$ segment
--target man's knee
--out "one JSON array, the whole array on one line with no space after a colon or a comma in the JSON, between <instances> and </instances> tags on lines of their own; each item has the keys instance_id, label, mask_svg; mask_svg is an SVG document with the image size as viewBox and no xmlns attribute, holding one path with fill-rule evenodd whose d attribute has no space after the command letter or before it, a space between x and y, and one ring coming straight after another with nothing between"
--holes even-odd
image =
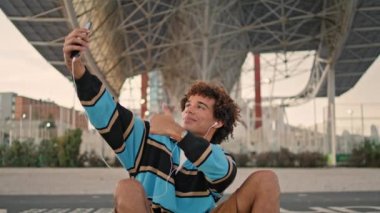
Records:
<instances>
[{"instance_id":1,"label":"man's knee","mask_svg":"<svg viewBox=\"0 0 380 213\"><path fill-rule=\"evenodd\" d=\"M144 188L143 187L139 182L133 179L123 179L118 182L114 195L116 203L119 203L125 200L130 196L139 197L144 198L145 196Z\"/></svg>"},{"instance_id":2,"label":"man's knee","mask_svg":"<svg viewBox=\"0 0 380 213\"><path fill-rule=\"evenodd\" d=\"M251 174L245 181L242 186L238 189L237 193L238 199L237 205L239 210L243 212L251 212L255 209L270 209L277 208L279 205L280 190L277 175L273 172L269 170L261 170ZM259 211L262 212L267 212L265 211ZM273 211L267 211L270 212L275 212Z\"/></svg>"},{"instance_id":3,"label":"man's knee","mask_svg":"<svg viewBox=\"0 0 380 213\"><path fill-rule=\"evenodd\" d=\"M119 181L116 187L115 194L114 193L115 201L115 212L148 212L149 207L147 203L147 200L143 186L137 181L133 179L124 179L120 181Z\"/></svg>"},{"instance_id":4,"label":"man's knee","mask_svg":"<svg viewBox=\"0 0 380 213\"><path fill-rule=\"evenodd\" d=\"M279 183L277 175L272 171L268 170L262 170L252 173L248 178L248 182L251 183L252 187L254 187L258 190L263 190L265 191L270 190L273 192L271 193L275 193L279 194L280 192Z\"/></svg>"}]
</instances>

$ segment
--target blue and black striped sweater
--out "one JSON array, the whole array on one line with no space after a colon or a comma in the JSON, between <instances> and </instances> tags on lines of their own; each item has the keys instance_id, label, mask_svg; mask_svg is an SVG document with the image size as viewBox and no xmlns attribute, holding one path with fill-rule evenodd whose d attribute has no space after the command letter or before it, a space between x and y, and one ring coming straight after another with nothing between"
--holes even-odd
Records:
<instances>
[{"instance_id":1,"label":"blue and black striped sweater","mask_svg":"<svg viewBox=\"0 0 380 213\"><path fill-rule=\"evenodd\" d=\"M202 138L189 133L178 143L166 136L149 134L149 123L133 115L131 111L123 107L116 101L97 77L87 71L80 79L76 80L78 96L92 124L116 153L121 163L136 180L140 181L144 188L148 197L152 202L152 211L157 212L209 212L214 208L217 201L222 195L223 191L232 183L236 175L236 166L232 158L218 145L212 144ZM188 159L178 173L174 172L179 165L180 155L181 148Z\"/></svg>"}]
</instances>

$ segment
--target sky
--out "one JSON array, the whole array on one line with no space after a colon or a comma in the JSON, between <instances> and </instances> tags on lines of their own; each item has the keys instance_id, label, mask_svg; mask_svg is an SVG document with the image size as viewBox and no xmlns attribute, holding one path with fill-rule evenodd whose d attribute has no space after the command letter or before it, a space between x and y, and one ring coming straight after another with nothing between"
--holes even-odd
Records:
<instances>
[{"instance_id":1,"label":"sky","mask_svg":"<svg viewBox=\"0 0 380 213\"><path fill-rule=\"evenodd\" d=\"M72 83L50 65L28 42L6 17L0 10L0 28L2 32L0 36L0 92L14 92L19 95L29 97L35 99L49 100L66 107L72 107L74 103L77 109L81 109L79 102L75 95ZM353 88L341 96L336 98L337 105L349 105L349 107L356 107L362 103L369 104L377 103L380 111L380 97L377 92L380 91L380 57L376 60ZM322 114L327 102L325 98L319 98L314 102L312 101L299 106L287 108L287 119L290 124L298 126L307 126L312 125L315 121L320 123L323 119ZM282 81L276 84L274 89L271 85L263 85L262 90L263 97L270 94L277 95L294 95L304 87L307 81L308 73L302 73L289 81ZM349 116L358 115L358 110L353 110ZM126 92L122 92L121 100L126 99ZM248 75L247 79L253 79L253 77ZM127 80L127 84L131 84L131 80ZM253 94L249 90L246 94ZM314 114L314 104L316 109ZM248 87L247 89L253 89Z\"/></svg>"}]
</instances>

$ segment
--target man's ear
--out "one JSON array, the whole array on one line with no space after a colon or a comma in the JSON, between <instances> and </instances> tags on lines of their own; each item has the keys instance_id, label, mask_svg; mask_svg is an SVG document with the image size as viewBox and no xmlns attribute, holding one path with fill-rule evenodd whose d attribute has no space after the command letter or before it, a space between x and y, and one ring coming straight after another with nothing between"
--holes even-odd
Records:
<instances>
[{"instance_id":1,"label":"man's ear","mask_svg":"<svg viewBox=\"0 0 380 213\"><path fill-rule=\"evenodd\" d=\"M213 126L215 128L219 128L223 126L223 122L219 121L216 121Z\"/></svg>"}]
</instances>

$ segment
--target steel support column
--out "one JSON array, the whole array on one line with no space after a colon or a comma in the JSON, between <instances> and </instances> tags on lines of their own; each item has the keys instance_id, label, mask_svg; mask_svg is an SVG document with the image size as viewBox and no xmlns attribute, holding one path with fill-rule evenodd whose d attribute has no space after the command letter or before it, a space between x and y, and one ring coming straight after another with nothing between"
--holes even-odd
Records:
<instances>
[{"instance_id":1,"label":"steel support column","mask_svg":"<svg viewBox=\"0 0 380 213\"><path fill-rule=\"evenodd\" d=\"M328 73L328 89L327 94L328 92L328 114L327 123L328 121L327 127L327 131L328 143L330 146L329 155L329 159L328 164L331 166L336 166L336 132L335 111L335 70L331 68Z\"/></svg>"}]
</instances>

